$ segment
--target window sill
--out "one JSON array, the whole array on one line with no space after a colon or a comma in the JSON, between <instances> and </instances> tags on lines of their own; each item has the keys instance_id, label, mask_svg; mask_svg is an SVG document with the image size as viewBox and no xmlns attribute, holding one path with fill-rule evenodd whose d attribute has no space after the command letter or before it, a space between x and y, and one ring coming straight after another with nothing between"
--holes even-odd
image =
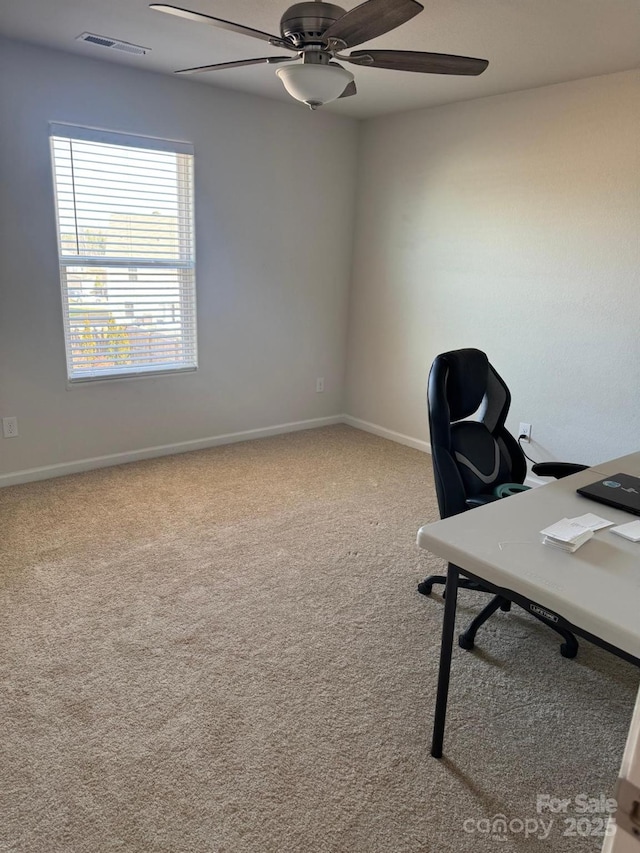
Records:
<instances>
[{"instance_id":1,"label":"window sill","mask_svg":"<svg viewBox=\"0 0 640 853\"><path fill-rule=\"evenodd\" d=\"M67 379L66 386L67 390L74 390L81 387L86 386L109 384L116 382L128 382L148 378L167 377L188 374L192 374L197 372L198 366L193 367L177 368L171 368L163 370L148 370L132 373L112 374L107 376L93 377L89 376L81 378Z\"/></svg>"}]
</instances>

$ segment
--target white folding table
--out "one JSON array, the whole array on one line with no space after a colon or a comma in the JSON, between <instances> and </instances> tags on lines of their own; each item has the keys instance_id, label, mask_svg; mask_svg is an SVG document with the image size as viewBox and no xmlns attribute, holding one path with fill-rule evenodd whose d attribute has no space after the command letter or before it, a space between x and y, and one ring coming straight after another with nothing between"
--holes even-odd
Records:
<instances>
[{"instance_id":1,"label":"white folding table","mask_svg":"<svg viewBox=\"0 0 640 853\"><path fill-rule=\"evenodd\" d=\"M477 581L485 588L512 601L549 622L565 628L640 667L640 543L633 543L606 530L599 531L574 554L544 545L538 531L564 517L573 517L592 512L618 524L634 520L630 514L595 502L576 494L576 489L609 474L621 472L640 476L640 452L594 467L554 482L422 527L418 531L417 545L449 561L443 623L439 675L431 755L439 759L442 754L457 600L459 574Z\"/></svg>"}]
</instances>

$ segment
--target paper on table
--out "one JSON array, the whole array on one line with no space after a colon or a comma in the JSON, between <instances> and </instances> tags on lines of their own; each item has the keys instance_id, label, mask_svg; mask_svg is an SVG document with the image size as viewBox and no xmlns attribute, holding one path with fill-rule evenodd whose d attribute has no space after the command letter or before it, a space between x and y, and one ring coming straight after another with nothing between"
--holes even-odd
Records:
<instances>
[{"instance_id":1,"label":"paper on table","mask_svg":"<svg viewBox=\"0 0 640 853\"><path fill-rule=\"evenodd\" d=\"M558 540L566 542L570 542L574 541L592 529L569 519L565 518L539 531L540 533Z\"/></svg>"},{"instance_id":2,"label":"paper on table","mask_svg":"<svg viewBox=\"0 0 640 853\"><path fill-rule=\"evenodd\" d=\"M569 519L568 520L588 528L594 531L612 526L616 523L607 520L593 513L587 513L583 515Z\"/></svg>"},{"instance_id":3,"label":"paper on table","mask_svg":"<svg viewBox=\"0 0 640 853\"><path fill-rule=\"evenodd\" d=\"M574 553L584 543L579 541L574 543L562 542L551 537L545 536L543 540L543 544L549 546L556 548L569 553Z\"/></svg>"},{"instance_id":4,"label":"paper on table","mask_svg":"<svg viewBox=\"0 0 640 853\"><path fill-rule=\"evenodd\" d=\"M621 536L634 542L640 542L640 520L638 520L614 527L611 528L611 532Z\"/></svg>"},{"instance_id":5,"label":"paper on table","mask_svg":"<svg viewBox=\"0 0 640 853\"><path fill-rule=\"evenodd\" d=\"M565 518L540 531L543 537L543 544L556 547L568 552L573 553L587 541L594 536L593 530L566 518Z\"/></svg>"}]
</instances>

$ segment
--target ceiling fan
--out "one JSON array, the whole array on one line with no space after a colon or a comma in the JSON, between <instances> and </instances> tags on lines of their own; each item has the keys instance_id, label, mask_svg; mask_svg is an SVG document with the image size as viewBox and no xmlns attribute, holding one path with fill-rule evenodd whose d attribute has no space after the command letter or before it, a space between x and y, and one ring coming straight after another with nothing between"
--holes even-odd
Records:
<instances>
[{"instance_id":1,"label":"ceiling fan","mask_svg":"<svg viewBox=\"0 0 640 853\"><path fill-rule=\"evenodd\" d=\"M247 26L167 4L150 4L151 9L256 38L295 54L245 59L179 70L178 74L193 74L258 64L296 63L279 68L276 73L291 96L314 109L336 99L352 96L357 92L353 74L338 63L335 59L361 66L424 73L477 76L489 65L487 60L453 55L412 51L382 50L358 50L346 55L341 52L375 38L403 24L425 8L415 0L367 0L349 11L322 0L295 3L283 13L280 24L280 37Z\"/></svg>"}]
</instances>

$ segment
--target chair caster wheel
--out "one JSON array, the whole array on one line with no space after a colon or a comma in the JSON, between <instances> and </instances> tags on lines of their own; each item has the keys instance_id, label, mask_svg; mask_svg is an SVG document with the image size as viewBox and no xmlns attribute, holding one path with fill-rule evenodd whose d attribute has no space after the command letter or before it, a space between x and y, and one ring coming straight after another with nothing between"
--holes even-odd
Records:
<instances>
[{"instance_id":1,"label":"chair caster wheel","mask_svg":"<svg viewBox=\"0 0 640 853\"><path fill-rule=\"evenodd\" d=\"M563 657L568 659L572 659L577 656L578 648L577 646L569 645L567 643L563 643L560 647L560 652Z\"/></svg>"},{"instance_id":2,"label":"chair caster wheel","mask_svg":"<svg viewBox=\"0 0 640 853\"><path fill-rule=\"evenodd\" d=\"M511 608L511 602L509 601L504 601L500 606L500 610L504 612L510 612Z\"/></svg>"},{"instance_id":3,"label":"chair caster wheel","mask_svg":"<svg viewBox=\"0 0 640 853\"><path fill-rule=\"evenodd\" d=\"M463 634L461 634L458 639L458 643L461 648L467 650L472 650L474 647L474 640L470 640Z\"/></svg>"},{"instance_id":4,"label":"chair caster wheel","mask_svg":"<svg viewBox=\"0 0 640 853\"><path fill-rule=\"evenodd\" d=\"M419 593L428 596L432 593L432 583L422 582L418 584L417 589Z\"/></svg>"}]
</instances>

